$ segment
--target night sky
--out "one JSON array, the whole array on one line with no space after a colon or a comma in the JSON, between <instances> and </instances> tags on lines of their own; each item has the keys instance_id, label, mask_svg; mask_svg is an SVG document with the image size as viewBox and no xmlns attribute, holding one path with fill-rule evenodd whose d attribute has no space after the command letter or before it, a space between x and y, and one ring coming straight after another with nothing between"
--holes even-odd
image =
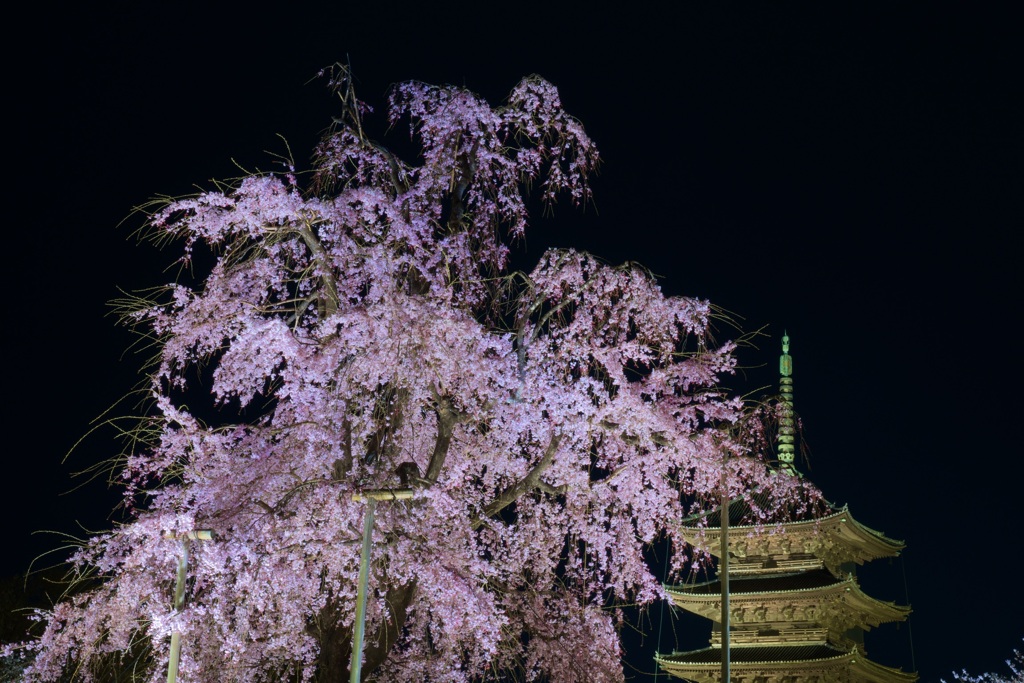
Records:
<instances>
[{"instance_id":1,"label":"night sky","mask_svg":"<svg viewBox=\"0 0 1024 683\"><path fill-rule=\"evenodd\" d=\"M213 10L168 3L164 13L141 5L119 10L35 8L8 28L27 44L4 43L7 78L14 81L4 142L8 191L5 352L10 373L3 416L8 443L2 500L6 543L0 572L16 575L40 552L61 546L61 538L32 531L102 529L117 497L98 481L61 496L80 482L69 475L117 452L113 432L101 428L61 462L94 418L135 385L141 356L125 352L133 337L115 324L106 303L124 291L162 284L175 253L136 243L131 209L157 194L177 195L248 168L271 168L287 142L301 164L337 109L317 70L350 59L360 96L382 113L389 84L408 79L464 85L498 104L522 76L536 72L559 86L566 109L580 119L604 156L593 205L580 212L563 203L548 217L535 216L516 261L526 267L547 247L575 247L615 263L638 260L660 276L666 293L704 297L731 313L745 331L766 333L739 355L747 370L727 382L739 393L773 390L782 331L791 335L796 401L811 459L801 467L833 502L849 504L856 519L908 544L901 558L865 566L859 577L870 595L914 606L909 623L883 626L868 635L868 653L876 662L920 671L922 681L937 681L955 669L998 670L1024 635L1020 516L1022 396L1018 237L1024 222L1020 15L978 3L762 3L752 6L721 2L657 11L622 5L615 14L560 12L551 5L507 4L499 16L474 8L353 10L342 7ZM676 643L666 622L662 651L705 645L708 630L685 621ZM630 662L650 672L651 638ZM627 667L631 681L654 680ZM722 324L718 339L738 334Z\"/></svg>"}]
</instances>

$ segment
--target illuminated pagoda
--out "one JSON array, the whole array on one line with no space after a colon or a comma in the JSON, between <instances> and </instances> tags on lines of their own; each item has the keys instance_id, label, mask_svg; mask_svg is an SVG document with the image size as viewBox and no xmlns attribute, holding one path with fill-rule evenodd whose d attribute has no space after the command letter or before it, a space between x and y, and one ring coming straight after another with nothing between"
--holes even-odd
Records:
<instances>
[{"instance_id":1,"label":"illuminated pagoda","mask_svg":"<svg viewBox=\"0 0 1024 683\"><path fill-rule=\"evenodd\" d=\"M784 523L771 533L743 523L747 506L738 500L731 502L725 525L720 511L708 516L706 528L692 522L683 523L683 533L689 543L707 548L726 567L724 600L722 578L707 582L666 587L676 607L714 621L710 643L706 649L656 656L656 663L671 676L700 683L720 683L725 672L732 683L913 683L918 675L875 663L867 658L862 633L880 624L905 620L911 608L871 598L861 590L855 576L855 565L880 558L897 556L905 545L857 522L846 507L832 507L814 518ZM784 336L780 370L782 374L778 447L779 469L799 477L794 464L795 447L792 394L792 367L788 336ZM722 562L723 527L728 545L726 561ZM728 655L728 664L723 666L723 649ZM723 622L728 638L723 647Z\"/></svg>"}]
</instances>

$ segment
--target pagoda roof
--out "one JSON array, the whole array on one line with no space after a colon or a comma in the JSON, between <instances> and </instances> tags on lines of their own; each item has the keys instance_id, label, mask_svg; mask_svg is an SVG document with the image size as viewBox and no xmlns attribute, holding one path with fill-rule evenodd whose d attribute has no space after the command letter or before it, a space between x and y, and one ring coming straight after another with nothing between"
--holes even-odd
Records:
<instances>
[{"instance_id":1,"label":"pagoda roof","mask_svg":"<svg viewBox=\"0 0 1024 683\"><path fill-rule=\"evenodd\" d=\"M845 657L850 652L825 644L804 646L782 646L730 647L730 663L765 663L811 661L825 661ZM700 650L656 657L661 662L701 664L706 663L721 664L722 648L710 646Z\"/></svg>"},{"instance_id":2,"label":"pagoda roof","mask_svg":"<svg viewBox=\"0 0 1024 683\"><path fill-rule=\"evenodd\" d=\"M851 514L847 505L841 507L831 506L834 511L832 514L813 520L794 523L807 525L820 524L826 522L841 526L835 526L846 538L859 540L870 546L876 557L871 559L897 556L905 546L904 541L891 538L879 531L870 528L856 520Z\"/></svg>"},{"instance_id":3,"label":"pagoda roof","mask_svg":"<svg viewBox=\"0 0 1024 683\"><path fill-rule=\"evenodd\" d=\"M885 623L904 620L910 613L910 607L876 599L863 592L852 574L838 579L825 569L816 571L741 577L731 577L729 583L730 601L737 605L753 603L761 604L782 599L815 603L827 608L845 627L854 624L870 628ZM665 587L675 604L688 611L713 619L721 599L721 583L718 579L697 584Z\"/></svg>"},{"instance_id":4,"label":"pagoda roof","mask_svg":"<svg viewBox=\"0 0 1024 683\"><path fill-rule=\"evenodd\" d=\"M730 541L768 535L781 536L778 530L791 537L799 538L821 534L830 541L827 550L822 549L815 554L823 557L834 573L842 562L855 560L858 564L875 559L897 556L906 544L902 541L890 538L881 532L871 529L855 519L846 505L840 506L830 505L830 511L825 514L807 519L775 523L744 524L738 523L747 518L748 506L743 500L732 502L729 509L730 522L729 531ZM707 525L702 525L699 520L686 521L680 526L685 539L692 544L707 548L708 552L717 556L717 540L721 534L720 513L714 513L706 516Z\"/></svg>"},{"instance_id":5,"label":"pagoda roof","mask_svg":"<svg viewBox=\"0 0 1024 683\"><path fill-rule=\"evenodd\" d=\"M825 681L849 681L853 683L912 683L918 679L917 673L908 673L896 668L888 667L869 660L858 647L845 649L826 644L800 646L762 646L730 648L730 669L737 677L756 672L783 672L791 675L805 672ZM720 680L722 650L718 647L709 647L701 650L655 656L656 663L673 676L705 683Z\"/></svg>"}]
</instances>

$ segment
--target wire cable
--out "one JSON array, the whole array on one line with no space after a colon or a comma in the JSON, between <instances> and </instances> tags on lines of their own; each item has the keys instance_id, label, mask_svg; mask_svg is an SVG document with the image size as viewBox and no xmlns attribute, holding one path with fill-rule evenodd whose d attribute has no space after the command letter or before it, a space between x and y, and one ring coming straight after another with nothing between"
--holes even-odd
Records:
<instances>
[{"instance_id":1,"label":"wire cable","mask_svg":"<svg viewBox=\"0 0 1024 683\"><path fill-rule=\"evenodd\" d=\"M916 672L917 670L915 658L912 631L912 616L908 616L907 621L908 638L910 647L911 663L912 669ZM904 582L906 605L910 605L909 591L905 565L905 550L900 555L902 573Z\"/></svg>"}]
</instances>

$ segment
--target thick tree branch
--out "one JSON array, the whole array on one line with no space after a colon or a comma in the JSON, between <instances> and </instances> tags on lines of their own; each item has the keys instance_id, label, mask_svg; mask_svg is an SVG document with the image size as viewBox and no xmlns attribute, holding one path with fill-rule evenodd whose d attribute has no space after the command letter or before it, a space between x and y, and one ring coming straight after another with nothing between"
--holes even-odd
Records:
<instances>
[{"instance_id":1,"label":"thick tree branch","mask_svg":"<svg viewBox=\"0 0 1024 683\"><path fill-rule=\"evenodd\" d=\"M436 483L441 473L451 442L454 426L463 418L455 411L450 397L437 395L436 389L434 389L437 406L436 410L438 430L433 451L424 478L431 484Z\"/></svg>"},{"instance_id":2,"label":"thick tree branch","mask_svg":"<svg viewBox=\"0 0 1024 683\"><path fill-rule=\"evenodd\" d=\"M343 457L334 461L332 469L332 474L335 481L341 481L347 472L351 469L353 462L352 439L352 427L350 419L346 416L343 420L342 425L342 443Z\"/></svg>"},{"instance_id":3,"label":"thick tree branch","mask_svg":"<svg viewBox=\"0 0 1024 683\"><path fill-rule=\"evenodd\" d=\"M340 305L340 299L328 256L308 223L304 223L297 232L320 266L321 275L326 293L320 317L325 318L335 313Z\"/></svg>"},{"instance_id":4,"label":"thick tree branch","mask_svg":"<svg viewBox=\"0 0 1024 683\"><path fill-rule=\"evenodd\" d=\"M483 516L475 519L472 523L472 528L477 529L485 523L485 518L492 517L510 505L523 495L541 485L540 477L551 464L562 437L560 434L554 434L551 439L542 457L527 474L518 482L503 492L493 501L485 507Z\"/></svg>"}]
</instances>

